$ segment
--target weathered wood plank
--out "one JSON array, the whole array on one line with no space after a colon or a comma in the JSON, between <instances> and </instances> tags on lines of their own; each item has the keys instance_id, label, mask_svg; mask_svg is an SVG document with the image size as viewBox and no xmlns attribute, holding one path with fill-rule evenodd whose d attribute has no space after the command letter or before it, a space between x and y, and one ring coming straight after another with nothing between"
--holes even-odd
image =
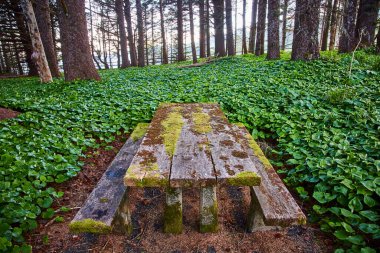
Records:
<instances>
[{"instance_id":1,"label":"weathered wood plank","mask_svg":"<svg viewBox=\"0 0 380 253\"><path fill-rule=\"evenodd\" d=\"M240 135L245 137L241 143L247 148L249 156L255 164L262 179L261 185L252 187L252 197L254 201L259 204L264 220L265 225L274 226L276 225L281 226L287 226L297 224L306 224L306 217L280 178L263 153L260 148L246 129L242 124L234 125L234 129L239 132ZM251 231L254 228L250 228Z\"/></svg>"},{"instance_id":2,"label":"weathered wood plank","mask_svg":"<svg viewBox=\"0 0 380 253\"><path fill-rule=\"evenodd\" d=\"M123 183L123 176L128 168L142 141L142 136L135 141L131 138L128 139L114 159L94 189L91 193L82 207L75 216L69 225L71 232L76 233L88 232L95 233L107 233L112 231L125 233L131 231L130 215L128 209L126 188ZM146 125L138 125L137 129L146 129Z\"/></svg>"}]
</instances>

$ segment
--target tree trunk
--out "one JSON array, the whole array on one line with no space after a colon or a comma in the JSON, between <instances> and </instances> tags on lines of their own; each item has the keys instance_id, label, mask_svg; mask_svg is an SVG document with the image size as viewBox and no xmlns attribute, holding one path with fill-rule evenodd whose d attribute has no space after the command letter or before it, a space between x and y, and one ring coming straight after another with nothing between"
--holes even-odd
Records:
<instances>
[{"instance_id":1,"label":"tree trunk","mask_svg":"<svg viewBox=\"0 0 380 253\"><path fill-rule=\"evenodd\" d=\"M132 27L131 12L131 7L130 0L124 0L125 8L124 6L125 17L127 25L127 31L128 35L127 37L129 46L131 66L136 66L138 65L137 58L136 48L134 39L134 35Z\"/></svg>"},{"instance_id":2,"label":"tree trunk","mask_svg":"<svg viewBox=\"0 0 380 253\"><path fill-rule=\"evenodd\" d=\"M136 0L136 5L137 19L138 39L138 66L140 67L144 67L145 65L145 61L144 57L145 51L144 46L145 48L144 41L144 29L143 12L141 4L141 0Z\"/></svg>"},{"instance_id":3,"label":"tree trunk","mask_svg":"<svg viewBox=\"0 0 380 253\"><path fill-rule=\"evenodd\" d=\"M51 25L51 21L49 4L49 0L35 0L34 2L36 7L35 10L36 19L38 24L38 28L40 32L41 38L45 52L48 63L51 73L53 77L59 77L60 75L58 64L53 38Z\"/></svg>"},{"instance_id":4,"label":"tree trunk","mask_svg":"<svg viewBox=\"0 0 380 253\"><path fill-rule=\"evenodd\" d=\"M255 44L256 36L256 26L257 12L258 0L253 0L252 3L252 8L251 21L250 32L249 43L248 52L250 53L254 53ZM289 0L284 0L287 1Z\"/></svg>"},{"instance_id":5,"label":"tree trunk","mask_svg":"<svg viewBox=\"0 0 380 253\"><path fill-rule=\"evenodd\" d=\"M205 5L204 0L199 0L199 21L200 31L199 29L200 34L199 38L199 42L200 58L205 58L206 56L205 34Z\"/></svg>"},{"instance_id":6,"label":"tree trunk","mask_svg":"<svg viewBox=\"0 0 380 253\"><path fill-rule=\"evenodd\" d=\"M276 59L280 58L279 27L280 5L280 0L269 0L268 3L268 50L267 59Z\"/></svg>"},{"instance_id":7,"label":"tree trunk","mask_svg":"<svg viewBox=\"0 0 380 253\"><path fill-rule=\"evenodd\" d=\"M213 0L214 10L214 15L213 13L214 19L215 39L215 55L218 57L222 57L226 55L225 51L224 34L224 0Z\"/></svg>"},{"instance_id":8,"label":"tree trunk","mask_svg":"<svg viewBox=\"0 0 380 253\"><path fill-rule=\"evenodd\" d=\"M29 30L29 32L33 47L33 52L32 57L35 62L37 66L41 82L43 83L52 82L52 77L46 57L45 52L40 35L37 23L31 2L28 0L21 0L21 4L25 17Z\"/></svg>"},{"instance_id":9,"label":"tree trunk","mask_svg":"<svg viewBox=\"0 0 380 253\"><path fill-rule=\"evenodd\" d=\"M380 27L377 34L377 45L376 50L377 48L377 53L380 54Z\"/></svg>"},{"instance_id":10,"label":"tree trunk","mask_svg":"<svg viewBox=\"0 0 380 253\"><path fill-rule=\"evenodd\" d=\"M368 47L373 45L375 39L375 35L376 25L379 7L379 0L361 0L360 2L357 19L356 28L356 39L359 40L360 35L362 32L362 37L360 47Z\"/></svg>"},{"instance_id":11,"label":"tree trunk","mask_svg":"<svg viewBox=\"0 0 380 253\"><path fill-rule=\"evenodd\" d=\"M292 60L302 60L315 59L319 58L318 28L319 24L319 18L320 0L296 0L295 21L293 40L292 53Z\"/></svg>"},{"instance_id":12,"label":"tree trunk","mask_svg":"<svg viewBox=\"0 0 380 253\"><path fill-rule=\"evenodd\" d=\"M248 53L246 41L246 0L243 0L243 14L242 18L243 23L242 34L242 54L246 54Z\"/></svg>"},{"instance_id":13,"label":"tree trunk","mask_svg":"<svg viewBox=\"0 0 380 253\"><path fill-rule=\"evenodd\" d=\"M91 52L87 30L85 11L85 5L84 1L76 0L66 0L63 2L58 3L59 9L58 14L60 26L62 49L63 64L65 77L65 81L71 81L77 79L91 79L100 80L100 77L91 58Z\"/></svg>"},{"instance_id":14,"label":"tree trunk","mask_svg":"<svg viewBox=\"0 0 380 253\"><path fill-rule=\"evenodd\" d=\"M128 55L127 42L127 37L125 27L123 7L123 0L115 0L115 11L116 11L118 27L120 40L121 61L121 68L125 68L131 65L130 64L130 63Z\"/></svg>"},{"instance_id":15,"label":"tree trunk","mask_svg":"<svg viewBox=\"0 0 380 253\"><path fill-rule=\"evenodd\" d=\"M152 6L151 11L151 27L152 43L152 65L155 65L156 64L155 55L155 44L154 27L154 6Z\"/></svg>"},{"instance_id":16,"label":"tree trunk","mask_svg":"<svg viewBox=\"0 0 380 253\"><path fill-rule=\"evenodd\" d=\"M322 40L321 51L327 51L328 37L330 25L331 16L332 12L332 0L327 0L326 13L324 21L324 28L322 34Z\"/></svg>"},{"instance_id":17,"label":"tree trunk","mask_svg":"<svg viewBox=\"0 0 380 253\"><path fill-rule=\"evenodd\" d=\"M258 17L257 30L256 45L255 54L258 56L264 54L264 49L265 33L266 13L267 4L267 0L259 0L258 5Z\"/></svg>"},{"instance_id":18,"label":"tree trunk","mask_svg":"<svg viewBox=\"0 0 380 253\"><path fill-rule=\"evenodd\" d=\"M229 56L235 55L234 44L233 30L232 23L232 5L231 0L226 0L226 17L227 35L227 52Z\"/></svg>"},{"instance_id":19,"label":"tree trunk","mask_svg":"<svg viewBox=\"0 0 380 253\"><path fill-rule=\"evenodd\" d=\"M147 12L148 5L146 4L144 4L144 25L145 43L145 48L146 62L146 66L149 66L149 56L148 39L148 10Z\"/></svg>"},{"instance_id":20,"label":"tree trunk","mask_svg":"<svg viewBox=\"0 0 380 253\"><path fill-rule=\"evenodd\" d=\"M162 48L162 63L164 64L168 64L168 58L167 49L165 33L164 15L163 13L164 11L164 7L162 1L162 0L159 1L160 13L160 20L161 30Z\"/></svg>"},{"instance_id":21,"label":"tree trunk","mask_svg":"<svg viewBox=\"0 0 380 253\"><path fill-rule=\"evenodd\" d=\"M346 0L344 11L343 21L343 25L340 36L339 43L339 53L345 53L352 52L355 46L355 25L357 10L357 0Z\"/></svg>"},{"instance_id":22,"label":"tree trunk","mask_svg":"<svg viewBox=\"0 0 380 253\"><path fill-rule=\"evenodd\" d=\"M211 39L210 32L210 0L206 0L206 31L207 49L207 57L211 57L211 47L210 43Z\"/></svg>"},{"instance_id":23,"label":"tree trunk","mask_svg":"<svg viewBox=\"0 0 380 253\"><path fill-rule=\"evenodd\" d=\"M338 15L338 10L339 0L334 0L332 11L331 21L330 26L330 34L329 51L334 50L336 38L337 25Z\"/></svg>"},{"instance_id":24,"label":"tree trunk","mask_svg":"<svg viewBox=\"0 0 380 253\"><path fill-rule=\"evenodd\" d=\"M197 57L195 44L194 33L194 28L193 15L193 11L192 0L188 0L189 6L189 11L190 25L191 43L192 55L193 63L197 63Z\"/></svg>"},{"instance_id":25,"label":"tree trunk","mask_svg":"<svg viewBox=\"0 0 380 253\"><path fill-rule=\"evenodd\" d=\"M286 39L287 31L286 33L287 27L287 18L288 6L289 0L284 0L283 11L282 31L282 42L281 49L284 50L286 49Z\"/></svg>"},{"instance_id":26,"label":"tree trunk","mask_svg":"<svg viewBox=\"0 0 380 253\"><path fill-rule=\"evenodd\" d=\"M185 59L184 51L183 38L183 4L182 0L177 0L177 29L178 47L178 53L177 60L180 61L184 61Z\"/></svg>"}]
</instances>

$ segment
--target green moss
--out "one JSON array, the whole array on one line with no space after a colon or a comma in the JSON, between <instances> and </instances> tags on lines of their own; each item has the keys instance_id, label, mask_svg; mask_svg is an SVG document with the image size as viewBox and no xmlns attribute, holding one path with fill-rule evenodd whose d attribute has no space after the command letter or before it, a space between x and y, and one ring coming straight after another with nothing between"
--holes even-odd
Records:
<instances>
[{"instance_id":1,"label":"green moss","mask_svg":"<svg viewBox=\"0 0 380 253\"><path fill-rule=\"evenodd\" d=\"M170 158L171 157L172 157L175 152L177 142L180 136L184 122L181 113L176 110L169 113L166 119L161 122L163 129L161 136L163 139L163 143L165 147L166 152Z\"/></svg>"},{"instance_id":2,"label":"green moss","mask_svg":"<svg viewBox=\"0 0 380 253\"><path fill-rule=\"evenodd\" d=\"M126 183L130 183L132 181L136 187L167 187L169 184L169 180L161 175L159 172L159 168L157 163L152 163L144 166L145 170L142 172L146 172L149 174L145 174L143 178L139 177L134 171L139 170L140 167L136 165L131 165L133 166L129 167L127 172L124 178L124 182Z\"/></svg>"},{"instance_id":3,"label":"green moss","mask_svg":"<svg viewBox=\"0 0 380 253\"><path fill-rule=\"evenodd\" d=\"M181 203L177 203L173 205L166 205L164 215L164 232L167 233L180 234L182 231L182 226L183 228L182 221L182 208Z\"/></svg>"},{"instance_id":4,"label":"green moss","mask_svg":"<svg viewBox=\"0 0 380 253\"><path fill-rule=\"evenodd\" d=\"M135 142L144 136L149 126L149 123L139 123L135 128L130 137L131 137L134 142Z\"/></svg>"},{"instance_id":5,"label":"green moss","mask_svg":"<svg viewBox=\"0 0 380 253\"><path fill-rule=\"evenodd\" d=\"M218 212L217 201L214 201L214 202L213 206L209 207L204 207L202 211L202 213L209 214L213 217L212 221L210 223L206 224L201 224L200 227L200 232L203 233L213 232L217 232L218 228Z\"/></svg>"},{"instance_id":6,"label":"green moss","mask_svg":"<svg viewBox=\"0 0 380 253\"><path fill-rule=\"evenodd\" d=\"M199 133L209 133L212 129L210 123L210 117L208 114L200 112L196 113L192 113L192 119L194 123L194 128L193 126L194 131L198 132Z\"/></svg>"},{"instance_id":7,"label":"green moss","mask_svg":"<svg viewBox=\"0 0 380 253\"><path fill-rule=\"evenodd\" d=\"M92 219L84 219L84 220L72 222L69 224L69 228L72 233L88 233L103 234L110 233L112 229L111 227L101 222L96 221Z\"/></svg>"},{"instance_id":8,"label":"green moss","mask_svg":"<svg viewBox=\"0 0 380 253\"><path fill-rule=\"evenodd\" d=\"M107 198L100 198L100 201L101 203L105 203L109 202L109 199Z\"/></svg>"},{"instance_id":9,"label":"green moss","mask_svg":"<svg viewBox=\"0 0 380 253\"><path fill-rule=\"evenodd\" d=\"M250 134L246 134L246 137L249 143L249 145L252 149L254 154L256 155L263 164L266 170L273 168L268 159L267 159L259 146Z\"/></svg>"},{"instance_id":10,"label":"green moss","mask_svg":"<svg viewBox=\"0 0 380 253\"><path fill-rule=\"evenodd\" d=\"M256 174L255 172L246 171L236 174L234 177L228 178L228 181L229 185L238 186L255 186L259 185L261 181L261 177Z\"/></svg>"}]
</instances>

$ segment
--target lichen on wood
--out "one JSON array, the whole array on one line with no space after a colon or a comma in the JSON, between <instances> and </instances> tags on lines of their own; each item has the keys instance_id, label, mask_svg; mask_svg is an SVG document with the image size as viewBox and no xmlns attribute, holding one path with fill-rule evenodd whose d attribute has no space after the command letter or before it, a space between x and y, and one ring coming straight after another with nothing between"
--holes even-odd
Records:
<instances>
[{"instance_id":1,"label":"lichen on wood","mask_svg":"<svg viewBox=\"0 0 380 253\"><path fill-rule=\"evenodd\" d=\"M149 123L139 123L136 127L132 133L130 137L131 137L134 142L135 142L144 136L149 126Z\"/></svg>"},{"instance_id":2,"label":"lichen on wood","mask_svg":"<svg viewBox=\"0 0 380 253\"><path fill-rule=\"evenodd\" d=\"M253 152L259 159L263 164L266 170L272 168L273 168L269 161L264 154L259 146L250 134L246 134L246 136L245 136L248 141L250 147L253 151Z\"/></svg>"},{"instance_id":3,"label":"lichen on wood","mask_svg":"<svg viewBox=\"0 0 380 253\"><path fill-rule=\"evenodd\" d=\"M228 181L229 185L236 186L255 186L259 185L261 181L261 177L257 175L257 173L249 171L243 171L230 178L228 178Z\"/></svg>"},{"instance_id":4,"label":"lichen on wood","mask_svg":"<svg viewBox=\"0 0 380 253\"><path fill-rule=\"evenodd\" d=\"M161 136L163 139L163 143L165 147L166 152L170 158L171 157L172 157L175 152L176 145L181 133L184 122L183 118L181 114L178 110L182 109L178 107L174 107L171 112L166 116L168 117L161 122L163 128L162 131Z\"/></svg>"},{"instance_id":5,"label":"lichen on wood","mask_svg":"<svg viewBox=\"0 0 380 253\"><path fill-rule=\"evenodd\" d=\"M182 232L183 225L182 222L182 189L180 188L167 188L166 191L166 201L164 215L164 231L165 233L169 233L178 234Z\"/></svg>"},{"instance_id":6,"label":"lichen on wood","mask_svg":"<svg viewBox=\"0 0 380 253\"><path fill-rule=\"evenodd\" d=\"M70 223L69 226L71 232L74 233L89 233L102 234L109 233L112 231L112 227L109 226L101 222L93 220L94 219L83 219L85 220L75 221Z\"/></svg>"},{"instance_id":7,"label":"lichen on wood","mask_svg":"<svg viewBox=\"0 0 380 253\"><path fill-rule=\"evenodd\" d=\"M197 113L192 113L192 119L194 124L193 128L197 133L201 133L202 134L211 132L212 128L210 124L210 117L207 113L199 112L195 112Z\"/></svg>"},{"instance_id":8,"label":"lichen on wood","mask_svg":"<svg viewBox=\"0 0 380 253\"><path fill-rule=\"evenodd\" d=\"M218 229L218 210L216 194L216 187L214 186L210 186L212 187L207 187L201 188L201 204L200 209L201 207L200 213L201 211L200 228L200 232L204 233L211 232L216 232Z\"/></svg>"}]
</instances>

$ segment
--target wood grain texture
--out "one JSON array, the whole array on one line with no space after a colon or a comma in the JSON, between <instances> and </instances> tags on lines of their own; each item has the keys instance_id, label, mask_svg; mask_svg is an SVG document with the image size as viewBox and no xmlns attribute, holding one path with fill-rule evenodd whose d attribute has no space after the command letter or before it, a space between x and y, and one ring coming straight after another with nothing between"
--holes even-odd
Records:
<instances>
[{"instance_id":1,"label":"wood grain texture","mask_svg":"<svg viewBox=\"0 0 380 253\"><path fill-rule=\"evenodd\" d=\"M245 139L241 143L247 148L249 156L254 163L262 179L261 185L252 187L252 198L254 198L253 205L254 202L258 203L264 218L265 225L272 226L286 226L298 224L306 224L306 217L274 169L266 158L257 144L243 125L235 125L234 129L239 132L241 136L245 136Z\"/></svg>"}]
</instances>

